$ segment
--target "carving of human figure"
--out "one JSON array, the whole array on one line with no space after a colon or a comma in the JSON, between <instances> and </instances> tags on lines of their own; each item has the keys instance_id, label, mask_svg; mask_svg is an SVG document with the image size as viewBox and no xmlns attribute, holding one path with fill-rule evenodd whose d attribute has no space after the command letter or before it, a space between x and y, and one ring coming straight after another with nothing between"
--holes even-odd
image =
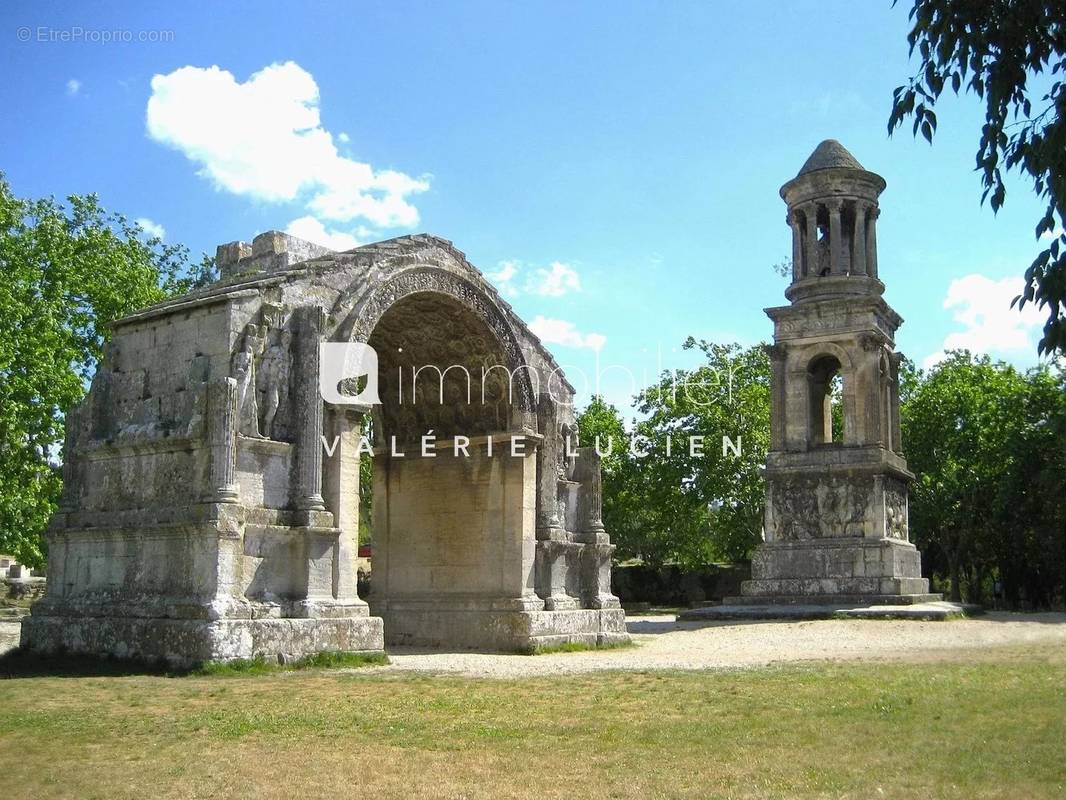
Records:
<instances>
[{"instance_id":1,"label":"carving of human figure","mask_svg":"<svg viewBox=\"0 0 1066 800\"><path fill-rule=\"evenodd\" d=\"M560 426L560 438L558 444L556 467L559 481L573 481L576 461L576 429L565 423Z\"/></svg>"},{"instance_id":2,"label":"carving of human figure","mask_svg":"<svg viewBox=\"0 0 1066 800\"><path fill-rule=\"evenodd\" d=\"M263 438L259 431L258 407L256 395L255 366L252 344L250 337L245 337L242 349L235 354L233 360L233 375L237 382L237 393L239 428L239 432L244 435L259 438Z\"/></svg>"},{"instance_id":3,"label":"carving of human figure","mask_svg":"<svg viewBox=\"0 0 1066 800\"><path fill-rule=\"evenodd\" d=\"M288 389L289 367L288 359L291 334L284 330L277 341L268 347L262 358L258 379L258 383L263 394L263 401L261 431L266 438L272 438L274 433L274 425L283 395Z\"/></svg>"}]
</instances>

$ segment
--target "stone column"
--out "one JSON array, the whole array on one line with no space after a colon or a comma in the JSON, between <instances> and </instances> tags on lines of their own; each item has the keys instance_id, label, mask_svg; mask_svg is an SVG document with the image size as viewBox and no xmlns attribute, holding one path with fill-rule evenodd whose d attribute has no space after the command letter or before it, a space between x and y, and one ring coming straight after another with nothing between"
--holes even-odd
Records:
<instances>
[{"instance_id":1,"label":"stone column","mask_svg":"<svg viewBox=\"0 0 1066 800\"><path fill-rule=\"evenodd\" d=\"M208 385L206 395L207 431L210 465L207 490L205 499L209 502L224 503L236 503L240 497L236 478L236 441L238 420L237 399L237 381L228 377Z\"/></svg>"},{"instance_id":2,"label":"stone column","mask_svg":"<svg viewBox=\"0 0 1066 800\"><path fill-rule=\"evenodd\" d=\"M803 277L803 257L802 228L796 211L792 209L787 216L787 222L790 226L792 231L792 277L793 283Z\"/></svg>"},{"instance_id":3,"label":"stone column","mask_svg":"<svg viewBox=\"0 0 1066 800\"><path fill-rule=\"evenodd\" d=\"M781 344L767 345L767 351L770 358L771 372L771 450L782 450L786 449L785 441L786 437L786 379L785 368L787 352L785 347Z\"/></svg>"},{"instance_id":4,"label":"stone column","mask_svg":"<svg viewBox=\"0 0 1066 800\"><path fill-rule=\"evenodd\" d=\"M804 275L810 277L818 274L818 244L817 217L818 207L816 203L808 203L803 209L806 219L806 259Z\"/></svg>"},{"instance_id":5,"label":"stone column","mask_svg":"<svg viewBox=\"0 0 1066 800\"><path fill-rule=\"evenodd\" d=\"M889 376L889 419L892 449L898 453L902 453L900 410L899 379L899 370L901 354L892 352L889 358L890 371Z\"/></svg>"},{"instance_id":6,"label":"stone column","mask_svg":"<svg viewBox=\"0 0 1066 800\"><path fill-rule=\"evenodd\" d=\"M585 592L582 603L587 607L594 609L620 608L620 601L611 591L611 580L612 558L615 546L608 543L582 545L582 582Z\"/></svg>"},{"instance_id":7,"label":"stone column","mask_svg":"<svg viewBox=\"0 0 1066 800\"><path fill-rule=\"evenodd\" d=\"M539 396L537 413L538 417L538 431L543 437L538 446L536 455L537 487L536 539L541 540L561 540L566 538L558 497L558 484L559 478L557 466L563 454L559 432L558 409L550 394L544 393Z\"/></svg>"},{"instance_id":8,"label":"stone column","mask_svg":"<svg viewBox=\"0 0 1066 800\"><path fill-rule=\"evenodd\" d=\"M866 244L866 226L865 221L867 210L867 204L861 201L855 201L855 222L852 240L852 248L854 254L851 273L857 275L867 275Z\"/></svg>"},{"instance_id":9,"label":"stone column","mask_svg":"<svg viewBox=\"0 0 1066 800\"><path fill-rule=\"evenodd\" d=\"M579 521L581 548L581 561L579 569L580 591L584 606L595 609L616 608L620 605L618 598L611 593L611 559L614 549L602 522L602 484L600 456L593 447L578 448L575 477L580 483Z\"/></svg>"},{"instance_id":10,"label":"stone column","mask_svg":"<svg viewBox=\"0 0 1066 800\"><path fill-rule=\"evenodd\" d=\"M78 441L84 434L83 427L86 419L87 403L83 402L68 410L65 422L66 427L62 454L63 456L62 477L63 483L61 497L57 513L65 514L74 510L77 504L76 485L78 480L77 457Z\"/></svg>"},{"instance_id":11,"label":"stone column","mask_svg":"<svg viewBox=\"0 0 1066 800\"><path fill-rule=\"evenodd\" d=\"M583 542L596 543L604 543L608 540L606 531L602 522L602 481L600 457L594 447L581 447L576 450L578 455L575 472L575 478L580 484L578 523L578 539Z\"/></svg>"},{"instance_id":12,"label":"stone column","mask_svg":"<svg viewBox=\"0 0 1066 800\"><path fill-rule=\"evenodd\" d=\"M842 238L842 223L841 219L842 201L838 199L832 199L827 202L829 214L830 273L840 275L843 271L843 261L841 248Z\"/></svg>"},{"instance_id":13,"label":"stone column","mask_svg":"<svg viewBox=\"0 0 1066 800\"><path fill-rule=\"evenodd\" d=\"M325 507L321 492L322 480L322 457L323 403L319 389L319 344L321 340L322 310L316 306L298 309L293 315L296 328L295 368L299 370L294 387L295 402L293 412L296 435L296 478L295 505L299 511L322 511Z\"/></svg>"},{"instance_id":14,"label":"stone column","mask_svg":"<svg viewBox=\"0 0 1066 800\"><path fill-rule=\"evenodd\" d=\"M866 262L867 274L871 277L878 278L877 248L875 224L880 212L879 207L873 206L868 209L868 221L866 227Z\"/></svg>"},{"instance_id":15,"label":"stone column","mask_svg":"<svg viewBox=\"0 0 1066 800\"><path fill-rule=\"evenodd\" d=\"M328 416L332 424L330 433L327 437L334 451L327 459L323 471L323 494L328 510L333 513L335 526L341 530L334 550L333 575L334 593L337 600L363 604L358 600L356 587L357 579L356 565L361 499L360 492L360 461L361 415L365 409L355 406L330 406Z\"/></svg>"}]
</instances>

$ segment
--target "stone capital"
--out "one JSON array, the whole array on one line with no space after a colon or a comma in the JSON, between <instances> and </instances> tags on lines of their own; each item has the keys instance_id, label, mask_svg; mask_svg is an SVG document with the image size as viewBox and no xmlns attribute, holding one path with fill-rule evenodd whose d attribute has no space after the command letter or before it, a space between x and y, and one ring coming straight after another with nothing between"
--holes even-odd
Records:
<instances>
[{"instance_id":1,"label":"stone capital","mask_svg":"<svg viewBox=\"0 0 1066 800\"><path fill-rule=\"evenodd\" d=\"M880 349L885 343L883 336L871 333L865 333L859 336L859 343L864 351L872 351Z\"/></svg>"},{"instance_id":2,"label":"stone capital","mask_svg":"<svg viewBox=\"0 0 1066 800\"><path fill-rule=\"evenodd\" d=\"M777 362L784 362L787 357L787 348L784 344L776 343L774 344L769 344L764 346L765 351L771 360Z\"/></svg>"}]
</instances>

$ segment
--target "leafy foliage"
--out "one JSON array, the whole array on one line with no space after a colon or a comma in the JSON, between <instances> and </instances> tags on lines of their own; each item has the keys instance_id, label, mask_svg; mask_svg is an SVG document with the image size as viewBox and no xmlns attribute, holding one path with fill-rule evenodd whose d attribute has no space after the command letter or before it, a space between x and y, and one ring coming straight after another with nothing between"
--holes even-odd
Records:
<instances>
[{"instance_id":1,"label":"leafy foliage","mask_svg":"<svg viewBox=\"0 0 1066 800\"><path fill-rule=\"evenodd\" d=\"M596 434L603 436L605 451L607 435L615 437L614 450L604 457L604 522L619 547L619 558L639 557L652 565L672 561L695 566L719 560L733 561L748 558L761 533L763 506L762 468L768 445L769 417L769 359L761 346L745 349L736 344L718 344L689 338L683 347L700 350L707 361L696 370L668 373L642 393L637 402L643 418L633 426L634 448L616 410L597 397L578 419L581 444L592 444ZM722 449L722 436L740 444L740 456ZM704 437L693 448L690 437Z\"/></svg>"},{"instance_id":2,"label":"leafy foliage","mask_svg":"<svg viewBox=\"0 0 1066 800\"><path fill-rule=\"evenodd\" d=\"M910 494L910 529L925 559L925 570L959 598L987 600L997 582L1010 606L1048 606L1066 599L1066 510L1060 499L1066 490L1066 372L1040 367L1026 372L961 350L926 373L904 358L900 371L903 440L909 467L918 475ZM667 373L635 401L642 416L627 433L618 410L595 397L578 419L582 445L614 437L616 445L604 458L604 523L618 547L618 559L639 558L655 566L668 561L694 567L716 560L745 561L760 538L764 498L762 468L769 443L769 365L764 349L687 340L685 347L702 351L706 362L692 372ZM741 458L720 452L721 435L743 438ZM690 455L688 436L705 436L704 455ZM638 446L650 454L637 458L627 447L631 433L643 437ZM665 439L672 440L671 455L665 456Z\"/></svg>"},{"instance_id":3,"label":"leafy foliage","mask_svg":"<svg viewBox=\"0 0 1066 800\"><path fill-rule=\"evenodd\" d=\"M957 350L925 376L921 373L901 408L903 439L909 466L918 476L911 488L910 522L915 542L925 555L927 571L947 578L954 599L983 600L996 580L1012 604L1048 605L1066 586L1066 520L1059 502L1066 474L1066 382L1043 367L1022 374L1009 365Z\"/></svg>"},{"instance_id":4,"label":"leafy foliage","mask_svg":"<svg viewBox=\"0 0 1066 800\"><path fill-rule=\"evenodd\" d=\"M890 135L908 119L913 119L913 132L931 143L938 123L933 109L947 86L955 95L972 92L986 104L986 122L980 133L976 162L984 187L982 203L987 197L994 212L1005 202L1004 172L1016 170L1030 178L1037 196L1048 204L1034 231L1038 239L1050 236L1050 243L1025 271L1025 289L1014 302L1020 307L1031 301L1049 314L1039 346L1040 352L1066 351L1066 160L1066 86L1061 78L1066 75L1066 5L1057 0L915 0L909 15L913 25L908 37L912 56L917 49L922 65L907 85L896 88L888 128ZM1049 85L1034 92L1032 83Z\"/></svg>"},{"instance_id":5,"label":"leafy foliage","mask_svg":"<svg viewBox=\"0 0 1066 800\"><path fill-rule=\"evenodd\" d=\"M132 311L211 280L212 262L206 258L190 270L187 249L151 238L123 216L105 212L94 195L69 197L67 207L53 199L29 200L17 199L0 173L0 268L5 279L0 284L0 552L9 552L26 564L39 565L43 559L40 536L54 508L62 485L58 469L66 412L82 398L108 335L108 325Z\"/></svg>"}]
</instances>

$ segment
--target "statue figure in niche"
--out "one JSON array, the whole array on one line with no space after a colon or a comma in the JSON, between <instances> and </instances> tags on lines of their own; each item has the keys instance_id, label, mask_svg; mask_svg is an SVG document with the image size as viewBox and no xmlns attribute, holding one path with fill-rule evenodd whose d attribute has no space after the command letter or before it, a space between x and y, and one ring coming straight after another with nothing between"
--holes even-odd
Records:
<instances>
[{"instance_id":1,"label":"statue figure in niche","mask_svg":"<svg viewBox=\"0 0 1066 800\"><path fill-rule=\"evenodd\" d=\"M573 480L576 456L576 428L564 423L560 428L561 440L558 456L558 478L562 481L569 481Z\"/></svg>"},{"instance_id":2,"label":"statue figure in niche","mask_svg":"<svg viewBox=\"0 0 1066 800\"><path fill-rule=\"evenodd\" d=\"M260 432L267 438L275 438L275 423L279 409L285 401L289 382L289 353L292 334L283 330L272 333L275 342L268 346L262 358L257 376L257 388L262 393L261 419Z\"/></svg>"},{"instance_id":3,"label":"statue figure in niche","mask_svg":"<svg viewBox=\"0 0 1066 800\"><path fill-rule=\"evenodd\" d=\"M259 430L258 408L256 394L255 365L252 337L247 335L243 338L242 347L234 356L232 373L237 382L237 395L239 426L239 432L243 435L258 438L263 438Z\"/></svg>"}]
</instances>

